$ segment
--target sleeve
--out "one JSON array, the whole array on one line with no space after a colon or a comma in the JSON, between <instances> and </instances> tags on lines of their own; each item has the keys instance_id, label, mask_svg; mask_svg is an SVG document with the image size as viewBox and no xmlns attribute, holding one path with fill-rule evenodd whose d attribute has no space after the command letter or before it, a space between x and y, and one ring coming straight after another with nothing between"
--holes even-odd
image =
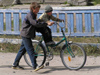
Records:
<instances>
[{"instance_id":1,"label":"sleeve","mask_svg":"<svg viewBox=\"0 0 100 75\"><path fill-rule=\"evenodd\" d=\"M38 22L37 20L33 19L33 18L29 13L27 17L27 18L30 24L36 27L43 27L47 26L47 23L43 22Z\"/></svg>"},{"instance_id":2,"label":"sleeve","mask_svg":"<svg viewBox=\"0 0 100 75\"><path fill-rule=\"evenodd\" d=\"M51 20L61 22L63 20L59 20L61 19L54 17L52 14L51 19Z\"/></svg>"},{"instance_id":3,"label":"sleeve","mask_svg":"<svg viewBox=\"0 0 100 75\"><path fill-rule=\"evenodd\" d=\"M38 20L42 20L40 21L45 22L47 23L48 19L46 14L44 12L39 18Z\"/></svg>"}]
</instances>

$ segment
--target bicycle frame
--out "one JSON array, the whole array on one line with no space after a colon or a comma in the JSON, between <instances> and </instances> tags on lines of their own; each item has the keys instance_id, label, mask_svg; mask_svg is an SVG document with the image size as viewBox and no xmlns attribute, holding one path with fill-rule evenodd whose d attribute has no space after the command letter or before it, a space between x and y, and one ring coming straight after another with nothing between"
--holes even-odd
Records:
<instances>
[{"instance_id":1,"label":"bicycle frame","mask_svg":"<svg viewBox=\"0 0 100 75\"><path fill-rule=\"evenodd\" d=\"M69 53L72 57L76 57L75 56L72 51L70 47L69 45L68 47L68 42L64 32L62 27L61 30L61 31L63 35L63 37L59 42L54 45L50 45L50 47L55 47L62 43L64 40L65 42L65 44ZM48 46L46 44L47 51L50 52Z\"/></svg>"},{"instance_id":2,"label":"bicycle frame","mask_svg":"<svg viewBox=\"0 0 100 75\"><path fill-rule=\"evenodd\" d=\"M59 42L54 45L50 45L51 47L55 47L62 43L64 40L65 42L65 44L69 53L73 58L74 56L74 55L70 47L69 45L68 47L68 42L64 32L62 27L61 30L61 31L63 35L63 37ZM47 47L47 51L50 52L48 46L45 47Z\"/></svg>"},{"instance_id":3,"label":"bicycle frame","mask_svg":"<svg viewBox=\"0 0 100 75\"><path fill-rule=\"evenodd\" d=\"M65 44L70 55L73 57L75 56L72 51L70 47L69 45L68 47L68 42L64 32L62 27L61 30L61 31L63 35L63 37L59 42L54 45L46 45L47 52L51 52L50 51L48 47L50 46L51 47L55 47L62 43L64 40L65 42ZM40 43L42 43L43 39L43 36L39 42ZM38 47L37 45L37 47L36 50Z\"/></svg>"}]
</instances>

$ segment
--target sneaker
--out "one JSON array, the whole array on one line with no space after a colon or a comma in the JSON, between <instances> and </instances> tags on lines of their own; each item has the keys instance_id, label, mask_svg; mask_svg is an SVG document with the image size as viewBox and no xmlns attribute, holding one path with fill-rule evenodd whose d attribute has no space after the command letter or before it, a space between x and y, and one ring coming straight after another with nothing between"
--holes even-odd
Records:
<instances>
[{"instance_id":1,"label":"sneaker","mask_svg":"<svg viewBox=\"0 0 100 75\"><path fill-rule=\"evenodd\" d=\"M20 66L13 66L12 69L20 70L24 70L24 68Z\"/></svg>"},{"instance_id":2,"label":"sneaker","mask_svg":"<svg viewBox=\"0 0 100 75\"><path fill-rule=\"evenodd\" d=\"M53 41L49 41L51 42L47 42L46 45L55 45L55 42Z\"/></svg>"},{"instance_id":3,"label":"sneaker","mask_svg":"<svg viewBox=\"0 0 100 75\"><path fill-rule=\"evenodd\" d=\"M43 68L45 66L43 65L39 67L38 65L34 70L35 72Z\"/></svg>"}]
</instances>

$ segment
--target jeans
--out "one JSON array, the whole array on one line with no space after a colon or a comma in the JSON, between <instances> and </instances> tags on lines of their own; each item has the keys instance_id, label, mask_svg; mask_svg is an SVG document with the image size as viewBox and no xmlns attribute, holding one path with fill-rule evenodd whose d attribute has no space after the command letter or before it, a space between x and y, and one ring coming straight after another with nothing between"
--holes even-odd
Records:
<instances>
[{"instance_id":1,"label":"jeans","mask_svg":"<svg viewBox=\"0 0 100 75\"><path fill-rule=\"evenodd\" d=\"M34 47L33 47L31 38L28 38L22 37L22 43L17 55L14 62L13 66L19 66L20 58L21 60L22 56L26 53L26 50L30 58L33 68L35 68L37 66L36 61L34 49Z\"/></svg>"}]
</instances>

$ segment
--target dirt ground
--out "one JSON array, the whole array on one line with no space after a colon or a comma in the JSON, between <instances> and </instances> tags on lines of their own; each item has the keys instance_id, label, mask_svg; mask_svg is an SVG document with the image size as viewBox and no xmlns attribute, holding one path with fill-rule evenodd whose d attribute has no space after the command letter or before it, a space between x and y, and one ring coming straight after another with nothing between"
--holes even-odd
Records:
<instances>
[{"instance_id":1,"label":"dirt ground","mask_svg":"<svg viewBox=\"0 0 100 75\"><path fill-rule=\"evenodd\" d=\"M0 53L0 75L62 75L60 74L65 75L100 75L100 56L96 57L90 56L87 57L87 61L84 67L81 69L77 71L70 70L65 68L63 65L59 56L54 56L54 59L50 62L50 66L46 67L46 66L42 69L37 72L34 72L33 69L28 66L25 62L23 58L21 59L20 64L22 66L26 69L24 70L15 70L11 68L14 60L16 56L16 53Z\"/></svg>"}]
</instances>

